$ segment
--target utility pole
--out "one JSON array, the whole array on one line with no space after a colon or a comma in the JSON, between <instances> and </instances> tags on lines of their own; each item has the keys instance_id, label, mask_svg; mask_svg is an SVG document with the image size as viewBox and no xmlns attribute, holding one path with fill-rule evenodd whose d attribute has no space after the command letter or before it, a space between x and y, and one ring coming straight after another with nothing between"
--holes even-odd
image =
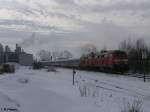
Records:
<instances>
[{"instance_id":1,"label":"utility pole","mask_svg":"<svg viewBox=\"0 0 150 112\"><path fill-rule=\"evenodd\" d=\"M73 69L73 87L75 83L75 76L76 72L74 68Z\"/></svg>"},{"instance_id":2,"label":"utility pole","mask_svg":"<svg viewBox=\"0 0 150 112\"><path fill-rule=\"evenodd\" d=\"M143 51L142 54L142 60L143 64L142 62L143 70L143 74L144 82L146 82L146 65L147 67L146 63L147 59L147 55L145 51Z\"/></svg>"}]
</instances>

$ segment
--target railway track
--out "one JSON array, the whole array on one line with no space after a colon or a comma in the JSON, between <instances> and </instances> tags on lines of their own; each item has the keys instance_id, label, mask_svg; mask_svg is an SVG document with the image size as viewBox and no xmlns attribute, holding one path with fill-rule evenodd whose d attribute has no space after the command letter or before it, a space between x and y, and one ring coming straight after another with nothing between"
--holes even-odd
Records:
<instances>
[{"instance_id":1,"label":"railway track","mask_svg":"<svg viewBox=\"0 0 150 112\"><path fill-rule=\"evenodd\" d=\"M88 71L92 72L96 72L105 73L109 75L111 74L112 75L117 75L124 76L133 77L141 79L144 79L145 77L146 80L150 80L150 74L145 74L145 76L143 72L143 74L133 73L125 73L119 72L109 71L105 70L107 71L103 71L95 69L85 69L75 68L78 70Z\"/></svg>"},{"instance_id":2,"label":"railway track","mask_svg":"<svg viewBox=\"0 0 150 112\"><path fill-rule=\"evenodd\" d=\"M77 68L79 70L89 71L96 72L107 73L109 76L109 74L114 75L112 74L117 75L119 75L131 77L140 78L140 79L144 78L150 80L150 74L145 74L145 76L143 72L143 74L135 73L127 73L129 72L125 73L121 72L109 71L110 70L103 71L95 69L88 69L90 70L85 69L81 69Z\"/></svg>"},{"instance_id":3,"label":"railway track","mask_svg":"<svg viewBox=\"0 0 150 112\"><path fill-rule=\"evenodd\" d=\"M90 78L86 76L81 77L85 80L83 81L88 84L89 83L90 85L92 81L93 83L94 84L96 88L101 89L108 91L115 92L115 93L119 93L131 96L138 98L140 98L144 100L150 101L150 97L149 99L150 96L149 91L148 91L145 89L132 86L132 85L128 88L122 85L116 84L110 82L98 80L93 78Z\"/></svg>"},{"instance_id":4,"label":"railway track","mask_svg":"<svg viewBox=\"0 0 150 112\"><path fill-rule=\"evenodd\" d=\"M76 70L80 70L80 71L99 72L99 73L105 73L109 75L111 74L111 75L120 75L120 76L135 77L135 78L144 79L145 78L145 80L150 80L150 74L146 74L144 75L144 74L138 74L138 73L129 73L127 72L127 73L123 73L123 72L115 72L115 71L109 71L109 70L104 71L106 70L102 71L102 70L98 70L98 69L83 69L83 68L79 68L79 67L74 68L74 69L76 69ZM68 69L73 69L73 68L70 67L59 67L59 68L68 68ZM58 66L57 66L58 67Z\"/></svg>"},{"instance_id":5,"label":"railway track","mask_svg":"<svg viewBox=\"0 0 150 112\"><path fill-rule=\"evenodd\" d=\"M150 74L144 74L146 75L142 74L140 74L134 73L136 74L132 73L126 73L123 75L127 76L139 78L144 78L145 76L145 79L150 79Z\"/></svg>"}]
</instances>

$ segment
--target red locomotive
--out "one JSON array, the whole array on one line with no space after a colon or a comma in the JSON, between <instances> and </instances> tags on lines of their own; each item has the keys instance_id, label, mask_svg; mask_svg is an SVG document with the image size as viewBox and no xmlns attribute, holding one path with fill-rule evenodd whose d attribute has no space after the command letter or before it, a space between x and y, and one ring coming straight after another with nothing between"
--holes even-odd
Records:
<instances>
[{"instance_id":1,"label":"red locomotive","mask_svg":"<svg viewBox=\"0 0 150 112\"><path fill-rule=\"evenodd\" d=\"M82 68L87 69L95 69L105 71L118 71L123 72L128 70L129 69L128 64L128 59L127 54L123 51L117 50L113 50L111 51L104 51L98 54L92 53L91 53L88 55L84 56L80 58L80 62L79 66Z\"/></svg>"}]
</instances>

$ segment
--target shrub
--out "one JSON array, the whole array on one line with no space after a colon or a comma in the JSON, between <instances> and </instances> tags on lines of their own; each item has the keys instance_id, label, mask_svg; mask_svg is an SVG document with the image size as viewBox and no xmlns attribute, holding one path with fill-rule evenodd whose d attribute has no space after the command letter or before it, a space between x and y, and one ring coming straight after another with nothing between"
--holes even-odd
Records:
<instances>
[{"instance_id":1,"label":"shrub","mask_svg":"<svg viewBox=\"0 0 150 112\"><path fill-rule=\"evenodd\" d=\"M82 83L80 82L79 86L79 90L81 97L95 97L99 96L99 91L95 84L88 82L83 81Z\"/></svg>"},{"instance_id":2,"label":"shrub","mask_svg":"<svg viewBox=\"0 0 150 112\"><path fill-rule=\"evenodd\" d=\"M35 61L33 64L33 69L39 69L43 68L42 63Z\"/></svg>"},{"instance_id":3,"label":"shrub","mask_svg":"<svg viewBox=\"0 0 150 112\"><path fill-rule=\"evenodd\" d=\"M125 105L123 110L120 112L143 112L142 105L142 101L138 100L134 100L133 103L129 103L129 102Z\"/></svg>"},{"instance_id":4,"label":"shrub","mask_svg":"<svg viewBox=\"0 0 150 112\"><path fill-rule=\"evenodd\" d=\"M55 68L51 66L49 68L48 66L47 72L57 72Z\"/></svg>"}]
</instances>

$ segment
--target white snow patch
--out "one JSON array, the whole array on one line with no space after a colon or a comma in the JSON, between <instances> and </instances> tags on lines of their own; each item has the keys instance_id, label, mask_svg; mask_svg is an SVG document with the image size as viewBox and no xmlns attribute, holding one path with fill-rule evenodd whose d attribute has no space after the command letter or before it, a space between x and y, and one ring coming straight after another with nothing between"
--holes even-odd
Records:
<instances>
[{"instance_id":1,"label":"white snow patch","mask_svg":"<svg viewBox=\"0 0 150 112\"><path fill-rule=\"evenodd\" d=\"M40 70L36 70L28 69L28 67L20 67L15 74L7 74L3 76L0 76L0 108L5 107L10 107L18 109L21 112L121 112L124 105L124 102L129 103L127 102L132 102L136 100L141 100L143 104L142 105L144 112L149 112L150 102L150 83L148 82L144 83L144 82L138 79L134 78L130 78L122 76L113 75L102 73L89 72L81 71L77 71L75 78L75 86L72 85L72 70L66 69L59 69L58 72L48 72L44 69ZM81 97L81 91L87 93Z\"/></svg>"}]
</instances>

